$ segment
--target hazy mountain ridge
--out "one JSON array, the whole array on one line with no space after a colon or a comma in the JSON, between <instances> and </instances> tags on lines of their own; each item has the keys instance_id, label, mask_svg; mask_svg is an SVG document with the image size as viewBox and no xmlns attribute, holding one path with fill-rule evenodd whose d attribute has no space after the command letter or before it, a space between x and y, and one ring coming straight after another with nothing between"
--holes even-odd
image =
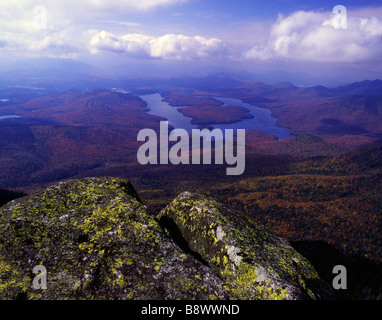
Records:
<instances>
[{"instance_id":1,"label":"hazy mountain ridge","mask_svg":"<svg viewBox=\"0 0 382 320\"><path fill-rule=\"evenodd\" d=\"M46 177L51 176L50 182L69 177L87 170L115 162L129 162L133 164L138 144L136 140L137 132L144 128L158 129L160 120L164 118L147 114L147 106L140 98L132 93L126 94L105 89L85 90L72 90L50 94L22 103L10 103L0 108L0 114L15 114L23 117L0 121L2 125L1 153L0 162L5 170L0 186L4 188L20 187L30 183L46 182ZM162 85L130 88L132 92L142 90L163 93L170 103L176 106L191 104L186 110L191 110L198 123L209 124L210 108L216 108L220 103L210 97L221 96L237 98L271 109L280 124L289 127L291 132L297 135L309 134L321 139L308 139L298 138L279 141L268 135L247 131L249 147L258 152L299 155L303 157L324 155L329 156L366 145L378 142L382 135L381 97L375 95L382 81L366 81L335 89L319 87L307 89L297 87L287 83L271 84L250 81L246 79L237 86L229 88L230 80L225 87L218 87L212 92L203 90L203 82L197 87L182 88L168 87ZM236 114L226 112L221 119L217 116L216 122L229 122L238 121ZM218 77L222 83L227 75L218 74L207 79L212 85L214 77ZM355 90L367 92L363 95L348 95ZM65 155L61 152L66 148ZM191 86L197 86L196 82Z\"/></svg>"}]
</instances>

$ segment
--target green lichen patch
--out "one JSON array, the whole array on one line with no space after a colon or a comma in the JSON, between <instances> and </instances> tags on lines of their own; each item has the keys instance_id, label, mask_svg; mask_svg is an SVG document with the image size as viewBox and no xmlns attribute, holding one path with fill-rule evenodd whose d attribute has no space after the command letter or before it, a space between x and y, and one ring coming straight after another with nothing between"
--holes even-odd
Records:
<instances>
[{"instance_id":1,"label":"green lichen patch","mask_svg":"<svg viewBox=\"0 0 382 320\"><path fill-rule=\"evenodd\" d=\"M223 279L232 298L237 299L326 299L331 297L328 286L320 280L318 275L311 264L284 240L252 220L229 209L214 200L201 195L185 192L181 194L158 215L159 220L165 217L173 220L191 249L201 256L208 263L209 267Z\"/></svg>"}]
</instances>

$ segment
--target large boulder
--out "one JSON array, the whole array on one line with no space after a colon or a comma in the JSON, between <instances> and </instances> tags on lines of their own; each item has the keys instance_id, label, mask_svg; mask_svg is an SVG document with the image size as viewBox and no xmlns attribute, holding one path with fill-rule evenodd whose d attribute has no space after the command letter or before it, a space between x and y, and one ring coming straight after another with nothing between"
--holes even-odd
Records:
<instances>
[{"instance_id":1,"label":"large boulder","mask_svg":"<svg viewBox=\"0 0 382 320\"><path fill-rule=\"evenodd\" d=\"M225 283L231 299L330 299L332 295L328 285L321 281L313 266L286 241L252 220L229 209L214 200L201 195L185 192L181 194L158 215L158 219L166 226L169 232L184 239L190 249L201 257L208 265Z\"/></svg>"}]
</instances>

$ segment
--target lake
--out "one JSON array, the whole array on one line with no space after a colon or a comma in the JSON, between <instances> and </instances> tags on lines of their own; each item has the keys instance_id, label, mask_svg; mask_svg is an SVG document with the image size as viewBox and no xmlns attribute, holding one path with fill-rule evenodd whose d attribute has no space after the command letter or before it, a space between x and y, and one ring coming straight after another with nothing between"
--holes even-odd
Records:
<instances>
[{"instance_id":1,"label":"lake","mask_svg":"<svg viewBox=\"0 0 382 320\"><path fill-rule=\"evenodd\" d=\"M277 119L273 117L270 110L249 104L237 99L218 97L212 97L217 100L223 102L225 106L230 105L241 106L247 108L254 117L251 119L244 119L238 122L229 124L216 124L210 125L214 128L218 128L222 130L228 129L232 129L236 130L240 129L251 130L256 130L276 136L281 140L295 137L287 132L290 130L287 128L280 127L276 125ZM143 95L139 97L146 102L149 109L148 113L154 115L163 117L168 119L169 124L175 128L181 128L187 130L190 134L192 129L197 129L199 125L192 124L191 122L192 118L187 117L177 110L183 107L173 107L163 100L162 96L158 93L153 94Z\"/></svg>"}]
</instances>

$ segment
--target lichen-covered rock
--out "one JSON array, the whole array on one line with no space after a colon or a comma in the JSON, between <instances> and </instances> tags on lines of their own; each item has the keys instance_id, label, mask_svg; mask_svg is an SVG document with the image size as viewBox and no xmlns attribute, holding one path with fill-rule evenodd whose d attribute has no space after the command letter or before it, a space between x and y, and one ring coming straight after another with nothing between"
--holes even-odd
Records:
<instances>
[{"instance_id":1,"label":"lichen-covered rock","mask_svg":"<svg viewBox=\"0 0 382 320\"><path fill-rule=\"evenodd\" d=\"M111 178L89 178L62 182L40 192L13 201L0 208L0 299L13 299L17 298L34 299L224 299L228 297L223 281L207 267L190 255L186 254L166 234L155 218L140 201L131 184L126 180ZM43 265L47 271L47 289L36 289L31 285L36 275L31 272L36 265Z\"/></svg>"},{"instance_id":2,"label":"lichen-covered rock","mask_svg":"<svg viewBox=\"0 0 382 320\"><path fill-rule=\"evenodd\" d=\"M285 241L249 219L230 210L213 200L200 195L183 193L164 209L158 217L153 216L142 203L131 184L126 180L106 177L65 181L32 195L17 199L0 208L0 299L157 299L307 299L330 298L330 293L308 261L299 254ZM37 278L32 269L38 265L47 269L46 289L39 289L32 285Z\"/></svg>"},{"instance_id":3,"label":"lichen-covered rock","mask_svg":"<svg viewBox=\"0 0 382 320\"><path fill-rule=\"evenodd\" d=\"M321 280L313 267L307 260L291 247L289 243L250 219L226 208L226 207L211 199L201 195L185 192L180 195L157 216L165 224L170 225L169 221L173 221L191 249L197 253L208 263L209 267L224 281L232 299L331 299L331 294L328 285Z\"/></svg>"}]
</instances>

